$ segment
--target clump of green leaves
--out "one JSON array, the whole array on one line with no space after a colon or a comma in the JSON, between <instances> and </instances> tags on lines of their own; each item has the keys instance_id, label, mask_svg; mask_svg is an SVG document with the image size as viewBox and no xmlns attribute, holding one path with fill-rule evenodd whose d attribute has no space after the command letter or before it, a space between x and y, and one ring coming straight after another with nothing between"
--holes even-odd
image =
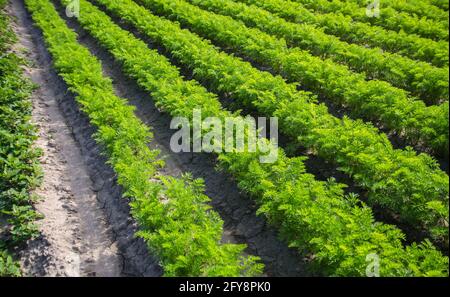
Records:
<instances>
[{"instance_id":1,"label":"clump of green leaves","mask_svg":"<svg viewBox=\"0 0 450 297\"><path fill-rule=\"evenodd\" d=\"M21 276L20 267L17 262L13 260L12 256L5 251L0 250L0 277L4 277L8 276L9 277L11 276L16 277Z\"/></svg>"},{"instance_id":2,"label":"clump of green leaves","mask_svg":"<svg viewBox=\"0 0 450 297\"><path fill-rule=\"evenodd\" d=\"M399 32L403 31L409 34L416 34L429 39L438 40L448 40L449 36L448 27L448 19L442 20L435 20L415 15L411 15L406 12L393 9L389 4L382 3L382 13L377 17L367 17L365 5L361 6L352 1L333 0L335 1L321 0L312 1L310 0L293 0L302 4L309 9L319 12L333 12L342 14L352 18L355 21L363 22L382 27ZM407 1L397 1L402 8ZM387 0L388 3L396 0ZM435 2L440 0L431 0Z\"/></svg>"}]
</instances>

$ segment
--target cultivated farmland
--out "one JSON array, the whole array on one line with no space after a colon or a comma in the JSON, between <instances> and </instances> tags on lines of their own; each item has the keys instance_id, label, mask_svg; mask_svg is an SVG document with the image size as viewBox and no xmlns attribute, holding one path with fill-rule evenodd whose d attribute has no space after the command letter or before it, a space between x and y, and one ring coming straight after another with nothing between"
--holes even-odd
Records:
<instances>
[{"instance_id":1,"label":"cultivated farmland","mask_svg":"<svg viewBox=\"0 0 450 297\"><path fill-rule=\"evenodd\" d=\"M331 0L0 0L0 276L342 276L423 277L448 276L449 225L449 135L448 2L439 0Z\"/></svg>"}]
</instances>

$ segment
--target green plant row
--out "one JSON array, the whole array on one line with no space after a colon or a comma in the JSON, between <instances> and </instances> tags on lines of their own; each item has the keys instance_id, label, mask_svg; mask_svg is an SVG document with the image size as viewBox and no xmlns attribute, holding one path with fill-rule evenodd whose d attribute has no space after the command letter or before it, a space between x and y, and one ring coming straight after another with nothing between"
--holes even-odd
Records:
<instances>
[{"instance_id":1,"label":"green plant row","mask_svg":"<svg viewBox=\"0 0 450 297\"><path fill-rule=\"evenodd\" d=\"M158 44L166 48L180 63L193 70L194 75L197 80L207 83L214 91L232 96L242 106L253 108L264 114L278 117L281 131L292 138L296 143L308 148L325 160L337 164L339 169L352 177L359 186L368 190L369 203L381 205L399 214L401 218L415 227L424 228L432 232L435 238L442 238L447 241L448 231L445 226L448 221L448 177L431 157L425 154L417 155L412 149L398 150L393 148L386 136L369 124L347 118L339 119L330 115L325 105L317 105L308 93L298 92L295 85L286 83L281 77L274 77L269 73L256 70L249 64L219 51L207 41L186 30L181 30L179 25L155 16L136 5L121 6L124 1L115 1L97 0L102 4L107 3L110 10L118 15L123 20L131 23ZM202 13L196 6L192 11L184 2L157 0L139 0L148 7L161 12L175 11L181 14L181 10L188 15L194 14L203 19Z\"/></svg>"},{"instance_id":2,"label":"green plant row","mask_svg":"<svg viewBox=\"0 0 450 297\"><path fill-rule=\"evenodd\" d=\"M306 89L318 94L337 105L342 105L348 108L354 117L359 117L381 123L386 129L396 133L403 138L410 144L421 144L428 148L432 148L436 154L443 156L447 155L449 135L448 101L438 106L426 106L424 102L409 97L406 91L396 88L385 82L376 80L366 81L365 75L352 72L346 66L337 64L329 60L323 60L297 48L288 48L284 39L278 39L257 29L247 27L240 22L226 16L217 15L199 8L184 1L177 0L171 1L166 0L142 1L138 0L156 13L167 17L180 23L196 33L211 40L223 48L231 49L261 65L269 67L275 72L294 82L300 82L301 86Z\"/></svg>"},{"instance_id":3,"label":"green plant row","mask_svg":"<svg viewBox=\"0 0 450 297\"><path fill-rule=\"evenodd\" d=\"M448 22L449 17L448 12L436 6L431 4L426 1L420 0L384 0L381 2L381 8L388 7L395 9L396 11L409 13L410 15L420 17L420 18L425 17L428 19L438 21ZM348 2L352 2L357 3L360 7L365 7L371 3L371 0L352 0Z\"/></svg>"},{"instance_id":4,"label":"green plant row","mask_svg":"<svg viewBox=\"0 0 450 297\"><path fill-rule=\"evenodd\" d=\"M380 254L380 275L448 275L448 258L443 256L428 242L403 248L401 232L394 227L374 222L371 210L364 206L360 206L354 196L346 197L343 193L343 186L332 181L326 182L316 181L312 175L306 173L303 163L304 158L287 158L280 148L278 160L274 163L266 164L260 162L259 157L260 153L218 153L220 165L236 176L239 186L254 195L260 205L259 213L264 214L270 222L279 227L285 239L293 246L302 251L308 250L316 255L315 262L324 274L337 275L365 275L367 253ZM175 66L171 65L167 58L148 48L146 44L114 24L109 17L87 1L80 0L80 8L83 12L78 20L82 27L121 64L125 73L151 94L159 107L173 116L181 116L191 119L193 108L201 108L203 117L215 116L221 119L232 114L222 109L216 95L210 93L196 81L185 81ZM124 18L137 20L143 27L150 21L144 9L131 1L103 0L99 2L117 11L123 11ZM170 35L182 37L181 32L173 31ZM67 4L70 0L60 1Z\"/></svg>"},{"instance_id":5,"label":"green plant row","mask_svg":"<svg viewBox=\"0 0 450 297\"><path fill-rule=\"evenodd\" d=\"M348 1L334 0L330 1L326 0L292 0L301 4L310 9L319 12L326 12L341 13L350 16L353 20L368 23L398 32L403 31L409 34L415 34L435 40L448 40L448 33L449 26L448 21L442 21L438 22L424 18L415 17L403 12L399 12L392 8L383 6L383 1L380 1L380 12L379 17L369 17L366 13L366 7L362 7L357 4Z\"/></svg>"},{"instance_id":6,"label":"green plant row","mask_svg":"<svg viewBox=\"0 0 450 297\"><path fill-rule=\"evenodd\" d=\"M9 25L9 20L3 10L7 2L7 0L0 0L0 34L0 52L3 56L9 48L11 44L15 39L14 33L10 30Z\"/></svg>"},{"instance_id":7,"label":"green plant row","mask_svg":"<svg viewBox=\"0 0 450 297\"><path fill-rule=\"evenodd\" d=\"M373 49L358 45L347 43L334 36L326 34L321 30L312 25L291 23L264 10L254 6L250 6L230 0L189 0L189 2L206 10L219 14L228 16L241 21L248 27L256 27L262 31L284 39L290 47L298 47L309 52L313 55L325 59L329 58L333 61L346 65L352 70L366 74L368 79L377 79L386 81L395 86L409 91L422 99L428 104L438 104L448 100L449 92L449 68L436 68L424 62L415 61L396 54L383 52L379 49Z\"/></svg>"},{"instance_id":8,"label":"green plant row","mask_svg":"<svg viewBox=\"0 0 450 297\"><path fill-rule=\"evenodd\" d=\"M388 52L397 53L411 58L428 62L436 66L441 67L448 66L449 62L448 55L448 42L444 41L435 41L417 36L385 29L378 26L372 26L366 23L353 21L350 17L341 14L331 13L320 14L312 12L299 3L281 0L238 0L236 1L258 6L292 22L310 24L321 28L325 33L337 36L342 40L349 42L371 47L378 47Z\"/></svg>"},{"instance_id":9,"label":"green plant row","mask_svg":"<svg viewBox=\"0 0 450 297\"><path fill-rule=\"evenodd\" d=\"M30 192L41 182L41 173L39 164L40 150L33 147L36 136L36 128L31 122L32 107L30 97L34 87L32 83L24 77L22 67L26 62L11 51L11 46L17 40L9 24L10 20L3 11L6 1L0 0L0 216L6 220L5 224L0 227L0 276L21 276L19 264L14 259L12 251L27 240L39 235L38 229L34 221L41 216L33 209L32 202L36 199Z\"/></svg>"},{"instance_id":10,"label":"green plant row","mask_svg":"<svg viewBox=\"0 0 450 297\"><path fill-rule=\"evenodd\" d=\"M448 11L449 9L449 1L447 0L424 0L424 2L425 2L440 8L445 11Z\"/></svg>"},{"instance_id":11,"label":"green plant row","mask_svg":"<svg viewBox=\"0 0 450 297\"><path fill-rule=\"evenodd\" d=\"M97 142L102 145L109 162L117 174L118 182L124 189L125 197L130 199L131 211L139 226L137 235L145 239L151 251L159 257L166 276L253 276L261 273L262 265L257 263L258 258L251 256L242 256L245 245L221 244L223 220L206 204L210 199L203 194L203 181L194 180L187 175L179 179L157 175L157 168L164 164L157 160L158 152L149 149L147 145L152 136L148 129L134 114L134 108L128 105L124 99L115 96L111 80L103 76L100 62L77 42L77 35L67 27L50 2L46 0L25 0L26 4L36 24L42 31L49 50L53 57L54 65L60 75L67 84L70 91L76 94L76 99L84 113L88 116L91 124L97 128L95 136Z\"/></svg>"}]
</instances>

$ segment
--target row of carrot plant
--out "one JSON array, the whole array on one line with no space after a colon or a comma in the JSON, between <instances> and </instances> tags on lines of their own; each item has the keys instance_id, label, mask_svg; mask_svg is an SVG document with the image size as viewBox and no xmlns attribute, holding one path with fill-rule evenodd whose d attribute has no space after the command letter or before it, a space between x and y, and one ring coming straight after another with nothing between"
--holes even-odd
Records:
<instances>
[{"instance_id":1,"label":"row of carrot plant","mask_svg":"<svg viewBox=\"0 0 450 297\"><path fill-rule=\"evenodd\" d=\"M259 213L265 215L269 221L280 229L282 235L291 246L314 254L315 258L314 264L318 265L323 273L329 275L365 275L367 265L366 258L369 253L378 254L381 260L380 267L381 275L447 275L448 258L442 255L429 242L403 247L402 242L404 237L400 231L394 227L380 223L375 223L370 208L360 204L354 195L344 196L343 186L331 180L327 182L316 181L312 175L306 173L303 163L304 158L287 158L280 148L278 160L273 164L264 164L259 161L259 153L218 153L219 164L234 175L240 187L253 195L260 205ZM215 116L221 119L231 114L222 109L216 95L210 93L197 82L184 80L179 71L167 58L148 48L146 44L118 26L101 10L87 1L80 0L80 8L83 12L78 19L80 26L96 39L98 43L108 51L122 67L125 73L151 94L157 105L164 111L174 116L181 116L192 119L192 108L201 108L203 117ZM143 8L128 0L98 0L104 7L115 12L124 20L133 21L156 34L169 32L152 26L157 22L167 25L166 21L151 18ZM186 32L169 26L170 34L165 34L165 38L183 40L189 38ZM194 52L200 49L180 44L180 46ZM68 4L71 0L61 0L60 3Z\"/></svg>"},{"instance_id":2,"label":"row of carrot plant","mask_svg":"<svg viewBox=\"0 0 450 297\"><path fill-rule=\"evenodd\" d=\"M306 7L315 11L322 12L330 12L341 13L350 16L353 20L372 24L396 31L403 31L410 34L416 34L426 38L437 40L448 40L449 30L448 20L442 21L436 21L424 18L416 17L404 12L400 12L390 7L383 7L383 1L380 1L380 8L379 15L369 16L367 14L367 6L362 7L355 3L349 1L337 0L327 1L329 0L292 0L302 4Z\"/></svg>"},{"instance_id":3,"label":"row of carrot plant","mask_svg":"<svg viewBox=\"0 0 450 297\"><path fill-rule=\"evenodd\" d=\"M34 85L24 76L22 66L27 62L16 55L11 49L12 44L17 40L10 26L10 18L6 16L3 10L6 4L6 0L0 0L0 215L2 219L0 230L0 276L20 276L20 266L14 259L14 252L27 240L39 235L35 220L41 217L34 209L32 204L36 197L31 192L40 183L41 173L39 162L40 151L33 146L36 135L36 128L31 122L32 105L30 98Z\"/></svg>"}]
</instances>

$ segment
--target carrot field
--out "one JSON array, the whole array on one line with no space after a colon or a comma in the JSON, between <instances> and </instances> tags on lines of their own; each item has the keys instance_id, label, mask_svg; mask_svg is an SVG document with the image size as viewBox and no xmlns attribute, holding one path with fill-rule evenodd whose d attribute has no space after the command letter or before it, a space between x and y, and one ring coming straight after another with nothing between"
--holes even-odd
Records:
<instances>
[{"instance_id":1,"label":"carrot field","mask_svg":"<svg viewBox=\"0 0 450 297\"><path fill-rule=\"evenodd\" d=\"M8 0L0 0L0 276L43 276L260 277L286 276L365 277L448 277L449 225L449 17L447 0Z\"/></svg>"}]
</instances>

